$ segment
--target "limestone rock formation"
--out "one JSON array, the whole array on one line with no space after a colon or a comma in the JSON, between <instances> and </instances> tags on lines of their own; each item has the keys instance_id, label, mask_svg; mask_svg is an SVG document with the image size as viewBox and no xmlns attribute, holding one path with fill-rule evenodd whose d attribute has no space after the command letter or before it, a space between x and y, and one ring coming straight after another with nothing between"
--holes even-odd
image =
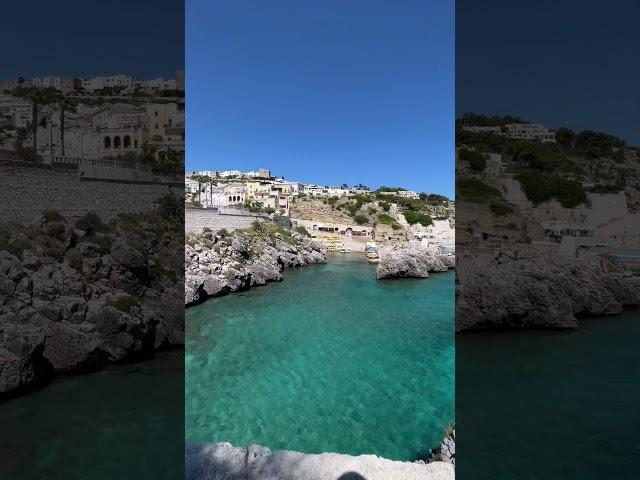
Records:
<instances>
[{"instance_id":1,"label":"limestone rock formation","mask_svg":"<svg viewBox=\"0 0 640 480\"><path fill-rule=\"evenodd\" d=\"M3 247L0 253L0 393L18 392L48 381L56 374L82 372L113 362L122 362L150 355L156 350L184 344L183 310L179 301L183 274L181 262L173 262L174 251L182 246L182 235L148 220L148 216L139 216L104 224L93 214L78 222L85 228L79 228L58 215L51 215L38 226L3 225L0 237Z\"/></svg>"},{"instance_id":2,"label":"limestone rock formation","mask_svg":"<svg viewBox=\"0 0 640 480\"><path fill-rule=\"evenodd\" d=\"M455 427L450 427L446 433L439 447L431 451L429 462L436 462L436 461L449 463L455 467Z\"/></svg>"},{"instance_id":3,"label":"limestone rock formation","mask_svg":"<svg viewBox=\"0 0 640 480\"><path fill-rule=\"evenodd\" d=\"M490 267L484 271L472 275L466 282L457 301L456 314L456 327L458 331L485 329L559 328L577 328L579 317L608 315L620 313L624 307L640 304L640 281L625 277L620 274L603 272L598 266L584 261L543 258L531 258Z\"/></svg>"},{"instance_id":4,"label":"limestone rock formation","mask_svg":"<svg viewBox=\"0 0 640 480\"><path fill-rule=\"evenodd\" d=\"M402 278L412 277L421 278L428 278L430 272L443 272L455 267L455 262L454 258L434 249L429 249L417 244L409 243L405 244L400 244L389 247L382 248L379 253L380 259L376 272L377 279Z\"/></svg>"},{"instance_id":5,"label":"limestone rock formation","mask_svg":"<svg viewBox=\"0 0 640 480\"><path fill-rule=\"evenodd\" d=\"M228 443L216 443L214 444L187 444L185 451L185 479L191 480L329 480L454 480L454 466L446 462L418 463L394 461L371 455L353 456L335 453L307 454L290 451L273 451L258 445L251 445L245 448L237 448Z\"/></svg>"},{"instance_id":6,"label":"limestone rock formation","mask_svg":"<svg viewBox=\"0 0 640 480\"><path fill-rule=\"evenodd\" d=\"M282 280L282 269L326 262L326 257L319 243L296 232L287 230L274 224L256 224L251 229L237 230L232 234L216 235L210 232L189 236L185 249L185 305L189 306L203 301L207 298L244 290L254 286Z\"/></svg>"}]
</instances>

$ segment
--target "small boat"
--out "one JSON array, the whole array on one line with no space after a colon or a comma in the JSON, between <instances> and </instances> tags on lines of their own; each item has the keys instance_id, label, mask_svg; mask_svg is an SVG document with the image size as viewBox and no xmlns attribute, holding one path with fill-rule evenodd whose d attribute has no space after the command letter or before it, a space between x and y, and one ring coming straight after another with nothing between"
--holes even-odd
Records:
<instances>
[{"instance_id":1,"label":"small boat","mask_svg":"<svg viewBox=\"0 0 640 480\"><path fill-rule=\"evenodd\" d=\"M351 248L347 247L344 247L340 249L340 253L351 253Z\"/></svg>"},{"instance_id":2,"label":"small boat","mask_svg":"<svg viewBox=\"0 0 640 480\"><path fill-rule=\"evenodd\" d=\"M366 253L367 261L370 263L379 263L380 260L379 257L378 253L375 251L370 251Z\"/></svg>"}]
</instances>

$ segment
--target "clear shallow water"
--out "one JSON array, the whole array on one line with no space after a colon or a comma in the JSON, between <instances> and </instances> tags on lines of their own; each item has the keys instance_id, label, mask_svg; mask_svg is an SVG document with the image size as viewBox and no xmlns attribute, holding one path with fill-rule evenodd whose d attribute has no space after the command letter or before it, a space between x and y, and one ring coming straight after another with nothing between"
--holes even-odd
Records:
<instances>
[{"instance_id":1,"label":"clear shallow water","mask_svg":"<svg viewBox=\"0 0 640 480\"><path fill-rule=\"evenodd\" d=\"M444 429L454 418L454 277L452 272L434 275L430 279L375 281L375 266L349 256L331 257L328 264L287 271L283 282L212 300L187 310L186 381L186 437L188 441L227 441L237 446L258 443L273 449L287 449L313 453L327 451L355 454L371 453L394 459L412 459L439 444Z\"/></svg>"},{"instance_id":2,"label":"clear shallow water","mask_svg":"<svg viewBox=\"0 0 640 480\"><path fill-rule=\"evenodd\" d=\"M134 365L112 367L96 373L66 378L56 381L40 391L0 403L0 480L80 480L125 479L174 480L184 477L184 421L183 410L184 380L183 351L158 355L154 360Z\"/></svg>"},{"instance_id":3,"label":"clear shallow water","mask_svg":"<svg viewBox=\"0 0 640 480\"><path fill-rule=\"evenodd\" d=\"M459 335L456 339L456 381L457 477L492 480L589 479L618 479L637 478L640 459L640 368L639 354L640 311L627 311L623 315L583 321L578 332L535 332Z\"/></svg>"}]
</instances>

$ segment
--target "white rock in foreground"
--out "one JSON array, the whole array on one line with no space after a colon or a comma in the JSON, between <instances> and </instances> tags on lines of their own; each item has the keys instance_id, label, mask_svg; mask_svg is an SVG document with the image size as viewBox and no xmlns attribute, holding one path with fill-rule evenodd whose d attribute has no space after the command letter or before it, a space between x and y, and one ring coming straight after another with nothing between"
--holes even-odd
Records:
<instances>
[{"instance_id":1,"label":"white rock in foreground","mask_svg":"<svg viewBox=\"0 0 640 480\"><path fill-rule=\"evenodd\" d=\"M288 451L271 452L268 448L257 445L251 445L245 448L234 447L228 443L217 443L213 444L187 444L185 451L186 480L383 480L454 480L454 468L451 464L440 462L426 464L394 461L371 455L354 456L332 453L310 454Z\"/></svg>"}]
</instances>

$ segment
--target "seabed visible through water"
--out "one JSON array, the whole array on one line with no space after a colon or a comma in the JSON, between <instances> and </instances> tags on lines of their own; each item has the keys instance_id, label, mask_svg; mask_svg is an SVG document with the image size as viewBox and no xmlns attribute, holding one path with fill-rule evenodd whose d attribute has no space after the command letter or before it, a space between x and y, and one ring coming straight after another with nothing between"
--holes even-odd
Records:
<instances>
[{"instance_id":1,"label":"seabed visible through water","mask_svg":"<svg viewBox=\"0 0 640 480\"><path fill-rule=\"evenodd\" d=\"M189 442L229 442L237 446L259 443L274 450L285 449L310 453L331 452L354 454L375 454L395 460L413 460L439 444L445 428L454 420L454 272L435 274L429 279L375 280L375 265L369 265L359 254L330 257L329 263L285 271L285 281L214 299L187 310L186 366L186 437Z\"/></svg>"}]
</instances>

